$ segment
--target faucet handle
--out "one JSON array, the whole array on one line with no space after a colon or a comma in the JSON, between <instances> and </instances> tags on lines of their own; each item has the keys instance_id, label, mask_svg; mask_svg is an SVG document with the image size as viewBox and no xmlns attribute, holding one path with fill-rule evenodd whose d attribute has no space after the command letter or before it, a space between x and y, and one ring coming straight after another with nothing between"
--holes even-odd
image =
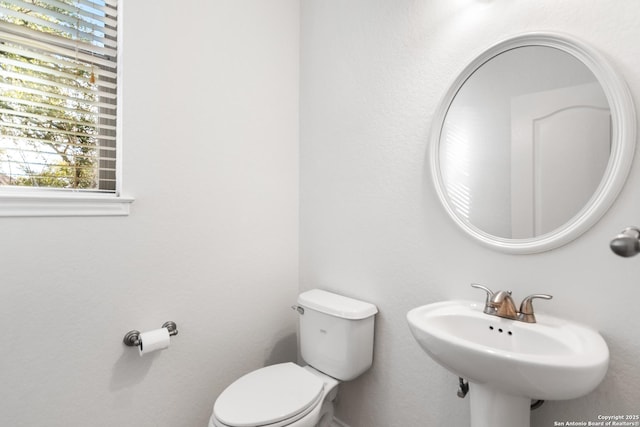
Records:
<instances>
[{"instance_id":1,"label":"faucet handle","mask_svg":"<svg viewBox=\"0 0 640 427\"><path fill-rule=\"evenodd\" d=\"M494 293L490 289L483 285L476 283L471 283L471 287L483 290L486 292L486 300L485 305L489 305L490 299L493 297Z\"/></svg>"},{"instance_id":2,"label":"faucet handle","mask_svg":"<svg viewBox=\"0 0 640 427\"><path fill-rule=\"evenodd\" d=\"M535 323L536 321L532 304L532 300L536 298L544 299L548 300L553 298L552 295L544 294L534 294L526 297L521 303L519 312L522 321L529 323Z\"/></svg>"}]
</instances>

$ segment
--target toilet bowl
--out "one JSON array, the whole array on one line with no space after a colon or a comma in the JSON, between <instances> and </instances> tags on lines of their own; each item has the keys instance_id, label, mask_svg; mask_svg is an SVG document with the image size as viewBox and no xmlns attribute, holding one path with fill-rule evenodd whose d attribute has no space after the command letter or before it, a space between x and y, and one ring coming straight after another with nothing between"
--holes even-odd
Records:
<instances>
[{"instance_id":1,"label":"toilet bowl","mask_svg":"<svg viewBox=\"0 0 640 427\"><path fill-rule=\"evenodd\" d=\"M329 427L333 416L333 401L336 395L339 381L308 366L302 367L292 363L284 363L270 366L251 372L237 380L217 398L208 427L255 427L259 426L274 427Z\"/></svg>"},{"instance_id":2,"label":"toilet bowl","mask_svg":"<svg viewBox=\"0 0 640 427\"><path fill-rule=\"evenodd\" d=\"M299 314L299 332L300 354L308 366L303 367L290 362L264 367L244 375L227 387L216 400L208 427L329 427L333 417L333 403L337 394L339 382L353 380L371 367L373 360L373 346L374 316L378 311L375 305L321 290L316 289L299 294L296 310Z\"/></svg>"}]
</instances>

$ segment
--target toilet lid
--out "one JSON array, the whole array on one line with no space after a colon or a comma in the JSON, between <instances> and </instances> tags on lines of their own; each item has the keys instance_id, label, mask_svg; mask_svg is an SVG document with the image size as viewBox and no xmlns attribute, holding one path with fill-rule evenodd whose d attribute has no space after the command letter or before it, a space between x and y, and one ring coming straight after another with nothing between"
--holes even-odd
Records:
<instances>
[{"instance_id":1,"label":"toilet lid","mask_svg":"<svg viewBox=\"0 0 640 427\"><path fill-rule=\"evenodd\" d=\"M262 368L245 375L237 380L224 390L215 403L213 412L216 418L225 425L237 427L251 427L279 422L295 416L306 410L317 402L323 390L324 382L308 371L293 363L283 363Z\"/></svg>"}]
</instances>

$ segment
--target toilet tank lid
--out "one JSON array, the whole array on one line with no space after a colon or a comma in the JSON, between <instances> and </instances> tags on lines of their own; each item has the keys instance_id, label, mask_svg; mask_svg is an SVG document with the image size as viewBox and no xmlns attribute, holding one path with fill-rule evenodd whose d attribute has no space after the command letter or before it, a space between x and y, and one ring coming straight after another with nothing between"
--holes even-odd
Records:
<instances>
[{"instance_id":1,"label":"toilet tank lid","mask_svg":"<svg viewBox=\"0 0 640 427\"><path fill-rule=\"evenodd\" d=\"M343 296L319 289L314 289L300 294L298 298L298 304L303 307L311 309L334 316L347 319L364 319L374 315L379 311L375 305L355 299Z\"/></svg>"}]
</instances>

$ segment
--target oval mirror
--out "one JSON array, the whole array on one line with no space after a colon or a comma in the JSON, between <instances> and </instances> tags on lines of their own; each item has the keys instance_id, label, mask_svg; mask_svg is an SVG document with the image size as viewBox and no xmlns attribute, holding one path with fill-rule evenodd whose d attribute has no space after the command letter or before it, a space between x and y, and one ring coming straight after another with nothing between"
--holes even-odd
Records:
<instances>
[{"instance_id":1,"label":"oval mirror","mask_svg":"<svg viewBox=\"0 0 640 427\"><path fill-rule=\"evenodd\" d=\"M563 35L535 33L511 38L490 48L469 64L452 84L436 112L431 133L431 170L438 195L448 213L458 225L483 244L509 253L535 253L561 246L576 238L594 224L612 204L624 184L630 168L635 147L635 112L630 94L624 82L610 65L596 52L572 38Z\"/></svg>"}]
</instances>

